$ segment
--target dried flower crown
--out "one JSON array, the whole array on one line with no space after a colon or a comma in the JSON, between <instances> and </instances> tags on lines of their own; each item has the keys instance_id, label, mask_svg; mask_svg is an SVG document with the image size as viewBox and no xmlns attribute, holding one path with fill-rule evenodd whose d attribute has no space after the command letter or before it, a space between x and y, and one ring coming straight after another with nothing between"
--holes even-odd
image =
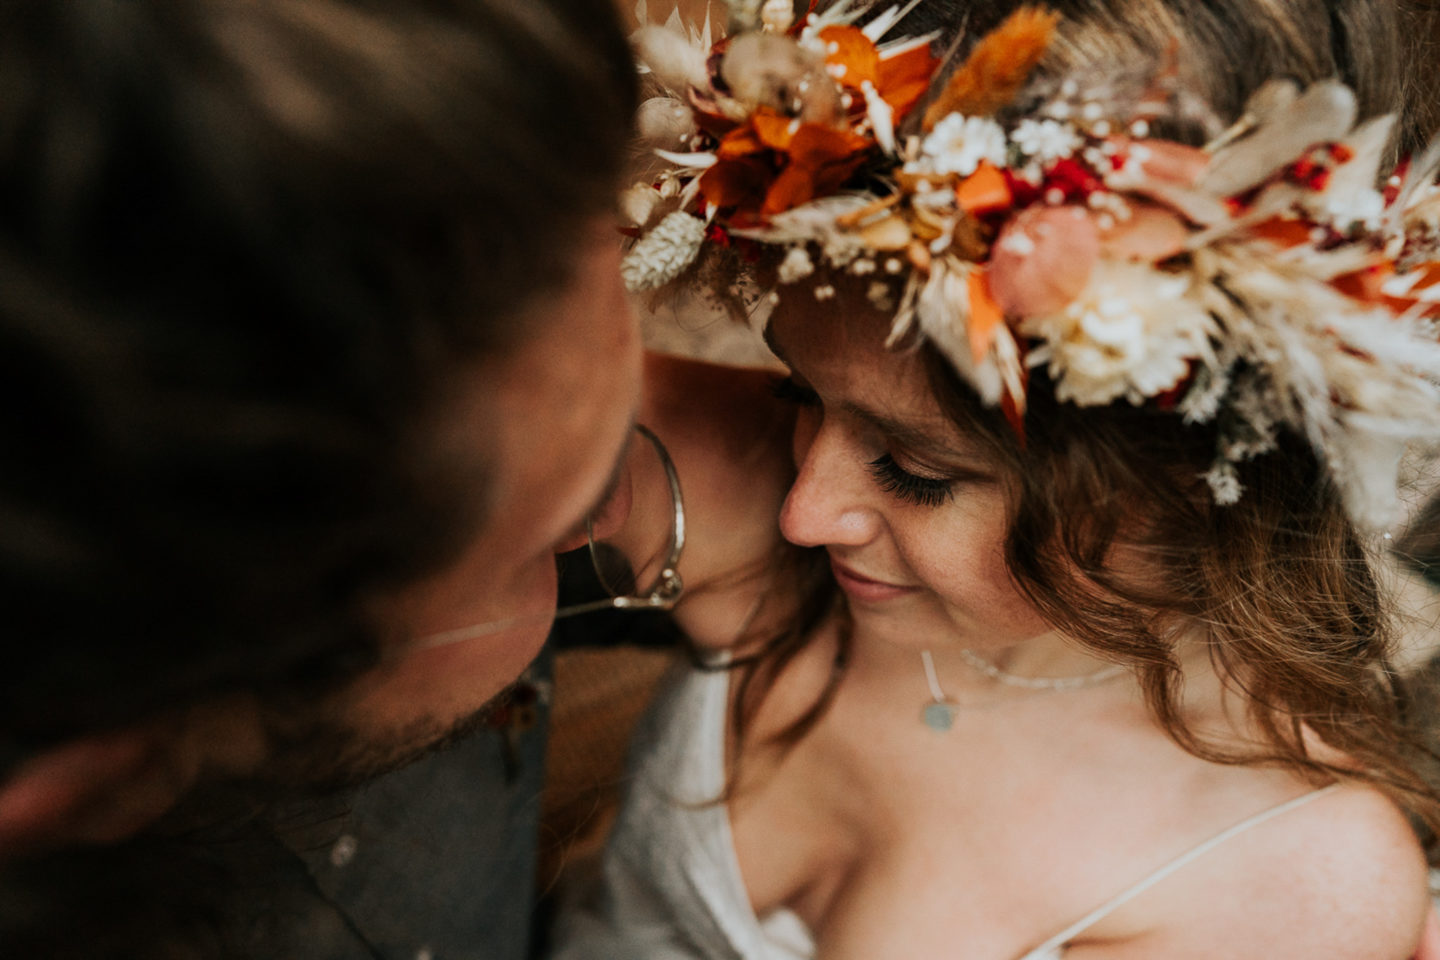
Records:
<instances>
[{"instance_id":1,"label":"dried flower crown","mask_svg":"<svg viewBox=\"0 0 1440 960\"><path fill-rule=\"evenodd\" d=\"M918 334L939 349L988 403L1002 405L1019 428L1031 368L1046 367L1058 399L1086 407L1124 401L1173 408L1189 423L1217 422L1221 441L1207 479L1218 503L1234 503L1243 493L1236 465L1272 449L1282 426L1307 438L1328 466L1358 523L1379 528L1393 519L1398 461L1408 442L1440 440L1440 193L1434 185L1440 141L1379 184L1396 119L1389 115L1357 124L1356 96L1343 84L1272 81L1253 95L1241 120L1200 149L1153 135L1188 107L1173 74L1133 83L1034 76L1059 24L1055 14L1022 7L949 71L931 52L932 36L886 39L918 0L857 25L866 5L846 0L795 21L790 0L734 0L730 35L720 40L678 21L641 27L635 45L657 93L640 108L640 136L665 165L624 197L638 239L623 265L633 291L659 289L696 272L705 251L748 244L773 250L779 284L796 284L822 267L870 279L868 299L894 315L891 343ZM834 286L811 281L813 297L833 297Z\"/></svg>"}]
</instances>

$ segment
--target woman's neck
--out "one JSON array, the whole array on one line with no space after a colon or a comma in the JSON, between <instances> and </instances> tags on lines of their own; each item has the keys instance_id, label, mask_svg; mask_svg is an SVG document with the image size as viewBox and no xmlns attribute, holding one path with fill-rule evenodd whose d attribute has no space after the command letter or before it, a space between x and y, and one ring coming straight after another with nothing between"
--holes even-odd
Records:
<instances>
[{"instance_id":1,"label":"woman's neck","mask_svg":"<svg viewBox=\"0 0 1440 960\"><path fill-rule=\"evenodd\" d=\"M1063 688L1103 681L1129 682L1112 662L1093 655L1074 642L1052 631L1000 648L981 644L969 645L959 638L945 637L928 646L914 642L903 643L869 633L856 624L849 672L877 681L903 686L927 683L923 653L928 653L936 681L946 694L961 695L996 692L1027 686L1031 689Z\"/></svg>"}]
</instances>

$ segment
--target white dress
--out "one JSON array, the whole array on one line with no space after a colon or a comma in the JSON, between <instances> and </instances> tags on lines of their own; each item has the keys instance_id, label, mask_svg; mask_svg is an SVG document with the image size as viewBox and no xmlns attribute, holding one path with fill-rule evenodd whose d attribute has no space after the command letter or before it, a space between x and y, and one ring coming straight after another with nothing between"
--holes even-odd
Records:
<instances>
[{"instance_id":1,"label":"white dress","mask_svg":"<svg viewBox=\"0 0 1440 960\"><path fill-rule=\"evenodd\" d=\"M550 960L813 960L815 943L805 924L791 910L779 909L761 917L752 910L734 851L727 807L714 802L725 787L724 755L729 673L687 669L672 675L638 729L633 743L629 789L597 873L562 912L557 922ZM1334 789L1317 790L1246 819L1177 858L1022 955L1016 960L1061 960L1067 944L1118 907L1232 837Z\"/></svg>"}]
</instances>

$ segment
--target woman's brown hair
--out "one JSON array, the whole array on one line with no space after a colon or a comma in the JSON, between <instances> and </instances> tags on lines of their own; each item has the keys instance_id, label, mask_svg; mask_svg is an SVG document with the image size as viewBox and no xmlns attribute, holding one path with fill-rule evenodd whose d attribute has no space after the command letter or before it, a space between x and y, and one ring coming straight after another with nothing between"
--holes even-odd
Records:
<instances>
[{"instance_id":1,"label":"woman's brown hair","mask_svg":"<svg viewBox=\"0 0 1440 960\"><path fill-rule=\"evenodd\" d=\"M1018 589L1050 624L1095 653L1135 669L1154 719L1183 749L1214 763L1279 764L1317 782L1340 777L1375 785L1425 825L1432 841L1440 828L1440 796L1414 771L1413 760L1422 747L1408 715L1406 689L1389 665L1394 643L1391 610L1366 541L1353 525L1323 466L1304 437L1283 436L1276 450L1241 466L1245 494L1237 505L1217 506L1201 477L1215 457L1218 424L1186 425L1178 413L1120 403L1098 410L1059 402L1041 370L1030 383L1022 441L1000 412L987 408L937 352L922 345L936 397L961 429L983 440L1010 481L1012 514L1004 557ZM1437 107L1420 65L1433 27L1428 9L1368 0L1053 0L1047 5L1064 16L1057 40L1039 69L1048 78L1174 66L1184 87L1205 107L1205 116L1177 116L1168 135L1203 143L1207 122L1233 123L1249 95L1270 78L1288 76L1303 84L1336 77L1356 90L1362 116L1400 114L1396 155L1416 149L1436 124ZM1244 748L1206 740L1186 720L1176 638L1200 625L1213 663L1232 688L1244 695L1258 743ZM1022 4L1015 2L922 4L905 23L906 34L938 30L963 55L966 39L981 36ZM735 729L742 735L770 684L801 639L791 633L746 667L735 709ZM1148 562L1143 584L1119 571L1117 551L1142 551ZM1316 755L1315 738L1345 758L1340 764ZM798 724L781 737L789 743L804 731Z\"/></svg>"},{"instance_id":2,"label":"woman's brown hair","mask_svg":"<svg viewBox=\"0 0 1440 960\"><path fill-rule=\"evenodd\" d=\"M1424 823L1432 836L1440 825L1440 798L1414 769L1415 752L1424 749L1413 727L1405 684L1390 666L1395 640L1390 601L1377 578L1374 554L1347 515L1340 493L1304 437L1281 436L1277 450L1240 466L1245 493L1236 505L1218 506L1201 476L1214 456L1217 427L1184 424L1177 413L1118 404L1098 411L1058 402L1040 374L1025 419L1023 445L1006 419L984 405L936 352L925 348L933 390L953 420L983 441L1012 484L1011 521L1005 547L1007 570L1022 593L1052 626L1096 654L1135 669L1154 720L1184 749L1213 763L1282 765L1317 783L1335 777L1371 783ZM1230 688L1242 695L1257 743L1245 746L1208 741L1187 722L1178 638L1198 636ZM1143 556L1143 580L1115 560L1123 553ZM1346 758L1338 763L1316 755L1315 739Z\"/></svg>"}]
</instances>

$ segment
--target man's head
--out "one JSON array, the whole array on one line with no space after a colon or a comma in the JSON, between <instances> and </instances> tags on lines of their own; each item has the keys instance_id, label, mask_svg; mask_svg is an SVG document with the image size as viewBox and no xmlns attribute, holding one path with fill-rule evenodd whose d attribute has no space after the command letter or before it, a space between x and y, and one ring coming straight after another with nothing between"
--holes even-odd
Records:
<instances>
[{"instance_id":1,"label":"man's head","mask_svg":"<svg viewBox=\"0 0 1440 960\"><path fill-rule=\"evenodd\" d=\"M633 75L613 10L604 0L250 0L6 5L0 12L0 491L0 595L10 624L0 645L0 847L38 801L10 789L40 764L97 772L145 767L150 750L131 734L183 742L175 782L252 773L274 760L276 742L303 743L311 725L346 729L377 748L358 767L402 758L470 716L534 655L545 621L449 650L391 655L423 632L543 609L554 595L550 554L601 494L624 441L638 390L638 341L619 290L610 237L601 228L633 108ZM122 834L168 802L160 798L87 835Z\"/></svg>"}]
</instances>

